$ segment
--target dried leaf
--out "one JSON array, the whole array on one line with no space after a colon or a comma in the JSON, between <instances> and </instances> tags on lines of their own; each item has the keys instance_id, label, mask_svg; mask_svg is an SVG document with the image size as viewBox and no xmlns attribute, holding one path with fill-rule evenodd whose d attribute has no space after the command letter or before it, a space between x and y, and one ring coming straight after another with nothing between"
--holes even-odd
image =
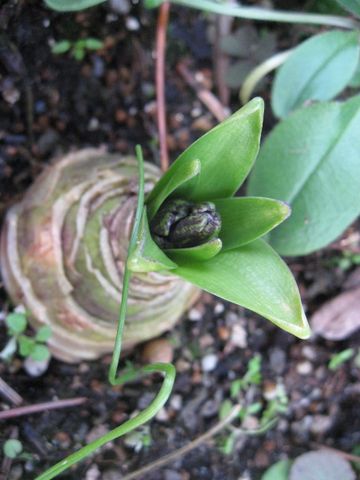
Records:
<instances>
[{"instance_id":1,"label":"dried leaf","mask_svg":"<svg viewBox=\"0 0 360 480\"><path fill-rule=\"evenodd\" d=\"M348 292L342 293L330 301L326 302L312 317L311 322L312 331L329 340L342 340L348 337L360 327L360 317L359 313L360 309L360 288L357 288Z\"/></svg>"}]
</instances>

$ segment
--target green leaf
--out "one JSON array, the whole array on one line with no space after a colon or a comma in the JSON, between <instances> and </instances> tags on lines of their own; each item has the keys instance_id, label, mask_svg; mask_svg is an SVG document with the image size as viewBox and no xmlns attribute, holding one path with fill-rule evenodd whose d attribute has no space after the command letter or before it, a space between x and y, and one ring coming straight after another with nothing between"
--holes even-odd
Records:
<instances>
[{"instance_id":1,"label":"green leaf","mask_svg":"<svg viewBox=\"0 0 360 480\"><path fill-rule=\"evenodd\" d=\"M94 38L88 38L86 39L85 40L84 45L87 49L92 50L97 50L101 49L104 45L104 42L98 39Z\"/></svg>"},{"instance_id":2,"label":"green leaf","mask_svg":"<svg viewBox=\"0 0 360 480\"><path fill-rule=\"evenodd\" d=\"M360 95L342 103L332 103L320 104L300 110L279 124L271 133L265 143L250 179L248 191L249 195L258 195L280 199L289 203L292 209L292 216L270 234L270 242L278 252L284 255L300 255L312 252L325 246L334 240L356 219L360 212L360 156Z\"/></svg>"},{"instance_id":3,"label":"green leaf","mask_svg":"<svg viewBox=\"0 0 360 480\"><path fill-rule=\"evenodd\" d=\"M338 3L347 10L356 15L360 17L360 0L337 0Z\"/></svg>"},{"instance_id":4,"label":"green leaf","mask_svg":"<svg viewBox=\"0 0 360 480\"><path fill-rule=\"evenodd\" d=\"M135 248L128 260L128 268L134 272L145 272L167 270L173 269L177 266L158 246L153 240L150 233L146 210L146 206L143 211L138 237Z\"/></svg>"},{"instance_id":5,"label":"green leaf","mask_svg":"<svg viewBox=\"0 0 360 480\"><path fill-rule=\"evenodd\" d=\"M241 197L227 199L213 200L217 211L220 214L222 222L220 237L223 243L223 250L235 248L250 242L265 234L275 227L289 216L290 210L287 204L272 199L257 197Z\"/></svg>"},{"instance_id":6,"label":"green leaf","mask_svg":"<svg viewBox=\"0 0 360 480\"><path fill-rule=\"evenodd\" d=\"M21 313L17 313L15 312L7 315L5 319L5 322L7 326L10 335L18 335L25 331L27 324L27 320L25 314Z\"/></svg>"},{"instance_id":7,"label":"green leaf","mask_svg":"<svg viewBox=\"0 0 360 480\"><path fill-rule=\"evenodd\" d=\"M4 455L9 458L14 459L23 451L23 447L21 442L19 440L15 439L9 439L4 443L3 448Z\"/></svg>"},{"instance_id":8,"label":"green leaf","mask_svg":"<svg viewBox=\"0 0 360 480\"><path fill-rule=\"evenodd\" d=\"M174 162L157 183L149 195L146 201L148 214L148 217L151 221L164 201L180 186L189 180L195 177L200 173L201 163L199 160L191 158L187 158L180 162Z\"/></svg>"},{"instance_id":9,"label":"green leaf","mask_svg":"<svg viewBox=\"0 0 360 480\"><path fill-rule=\"evenodd\" d=\"M359 88L360 86L360 58L358 63L357 68L350 82L349 81L349 86L353 88Z\"/></svg>"},{"instance_id":10,"label":"green leaf","mask_svg":"<svg viewBox=\"0 0 360 480\"><path fill-rule=\"evenodd\" d=\"M217 255L222 248L222 242L219 238L215 238L201 245L193 247L173 249L169 249L165 250L166 254L177 263L181 262L181 259L185 259L199 261L205 261Z\"/></svg>"},{"instance_id":11,"label":"green leaf","mask_svg":"<svg viewBox=\"0 0 360 480\"><path fill-rule=\"evenodd\" d=\"M290 460L282 460L277 462L269 468L266 471L261 478L261 480L288 480L289 472L290 472L291 462Z\"/></svg>"},{"instance_id":12,"label":"green leaf","mask_svg":"<svg viewBox=\"0 0 360 480\"><path fill-rule=\"evenodd\" d=\"M332 356L328 366L330 370L335 370L340 366L347 361L352 358L355 352L353 348L348 348Z\"/></svg>"},{"instance_id":13,"label":"green leaf","mask_svg":"<svg viewBox=\"0 0 360 480\"><path fill-rule=\"evenodd\" d=\"M297 47L277 72L273 85L272 96L272 107L275 114L280 118L285 116L308 100L318 100L323 101L332 99L346 87L351 80L356 70L360 53L359 36L358 32L331 31L314 36Z\"/></svg>"},{"instance_id":14,"label":"green leaf","mask_svg":"<svg viewBox=\"0 0 360 480\"><path fill-rule=\"evenodd\" d=\"M69 40L64 40L57 42L52 46L51 50L53 54L57 54L57 55L65 53L70 50L72 44L71 43Z\"/></svg>"},{"instance_id":15,"label":"green leaf","mask_svg":"<svg viewBox=\"0 0 360 480\"><path fill-rule=\"evenodd\" d=\"M57 11L64 12L84 10L85 9L97 5L106 1L107 0L44 0L46 5L50 8Z\"/></svg>"},{"instance_id":16,"label":"green leaf","mask_svg":"<svg viewBox=\"0 0 360 480\"><path fill-rule=\"evenodd\" d=\"M286 265L276 253L263 240L257 240L239 248L222 252L206 262L199 262L183 260L174 273L205 290L220 297L254 311L267 318L281 328L301 338L308 338L310 333L309 327L303 311L298 290L295 281Z\"/></svg>"},{"instance_id":17,"label":"green leaf","mask_svg":"<svg viewBox=\"0 0 360 480\"><path fill-rule=\"evenodd\" d=\"M31 358L36 361L43 361L47 360L50 356L50 352L48 348L44 345L40 344L36 344L30 355Z\"/></svg>"},{"instance_id":18,"label":"green leaf","mask_svg":"<svg viewBox=\"0 0 360 480\"><path fill-rule=\"evenodd\" d=\"M33 351L35 347L35 340L23 335L21 335L18 339L19 347L19 351L20 355L24 357L28 357Z\"/></svg>"},{"instance_id":19,"label":"green leaf","mask_svg":"<svg viewBox=\"0 0 360 480\"><path fill-rule=\"evenodd\" d=\"M78 61L79 61L83 60L85 56L85 52L84 48L79 45L77 45L73 48L72 52L72 56Z\"/></svg>"},{"instance_id":20,"label":"green leaf","mask_svg":"<svg viewBox=\"0 0 360 480\"><path fill-rule=\"evenodd\" d=\"M229 197L235 193L247 176L254 162L258 152L263 118L263 99L255 98L229 118L215 127L195 142L182 153L174 163L172 168L181 168L181 164L189 158L198 158L201 163L201 170L198 177L183 184L174 192L174 196L196 202Z\"/></svg>"},{"instance_id":21,"label":"green leaf","mask_svg":"<svg viewBox=\"0 0 360 480\"><path fill-rule=\"evenodd\" d=\"M46 342L51 337L52 333L52 331L50 327L48 326L42 326L37 332L35 338L36 341L41 342Z\"/></svg>"},{"instance_id":22,"label":"green leaf","mask_svg":"<svg viewBox=\"0 0 360 480\"><path fill-rule=\"evenodd\" d=\"M230 413L234 405L233 404L230 400L226 399L221 403L219 411L219 418L220 420L224 420Z\"/></svg>"}]
</instances>

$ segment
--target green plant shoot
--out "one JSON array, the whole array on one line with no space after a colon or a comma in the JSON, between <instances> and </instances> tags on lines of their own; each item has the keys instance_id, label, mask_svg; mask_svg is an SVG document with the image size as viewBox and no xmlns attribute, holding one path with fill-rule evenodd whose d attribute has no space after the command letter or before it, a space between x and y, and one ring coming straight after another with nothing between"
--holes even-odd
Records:
<instances>
[{"instance_id":1,"label":"green plant shoot","mask_svg":"<svg viewBox=\"0 0 360 480\"><path fill-rule=\"evenodd\" d=\"M165 376L160 390L150 405L136 416L68 457L37 478L37 480L49 480L92 453L102 445L132 431L152 418L162 407L170 395L175 377L175 367L171 364L155 363L139 369L129 368L121 376L117 375L121 350L121 341L127 308L127 300L131 272L168 271L214 294L259 313L287 331L301 338L307 338L310 332L302 307L296 283L286 265L275 252L260 238L289 216L289 207L281 201L258 197L239 198L234 195L246 178L258 154L263 117L263 101L257 97L228 119L203 136L182 153L158 182L144 202L144 164L140 146L136 148L139 167L139 189L137 207L126 261L118 326L112 360L109 371L109 382L115 386L150 373L161 373ZM251 370L259 371L258 361Z\"/></svg>"}]
</instances>

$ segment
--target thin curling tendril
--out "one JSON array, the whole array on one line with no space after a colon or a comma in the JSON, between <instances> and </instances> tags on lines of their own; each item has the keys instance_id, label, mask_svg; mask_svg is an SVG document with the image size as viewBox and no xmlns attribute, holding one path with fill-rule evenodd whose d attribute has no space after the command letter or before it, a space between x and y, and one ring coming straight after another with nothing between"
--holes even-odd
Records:
<instances>
[{"instance_id":1,"label":"thin curling tendril","mask_svg":"<svg viewBox=\"0 0 360 480\"><path fill-rule=\"evenodd\" d=\"M139 186L137 206L124 270L123 285L117 332L115 342L111 363L108 376L109 383L114 386L126 383L128 381L136 379L146 374L155 373L162 373L164 376L162 386L150 405L143 410L137 415L98 439L85 446L56 464L34 480L50 480L93 453L99 448L107 443L116 439L132 431L145 423L154 417L167 401L172 391L176 373L175 367L170 363L156 363L148 365L139 369L132 369L125 372L121 375L117 377L117 372L120 359L123 330L127 311L127 301L131 272L127 265L127 261L134 249L137 241L139 228L144 206L144 161L141 147L138 144L135 149L139 170Z\"/></svg>"}]
</instances>

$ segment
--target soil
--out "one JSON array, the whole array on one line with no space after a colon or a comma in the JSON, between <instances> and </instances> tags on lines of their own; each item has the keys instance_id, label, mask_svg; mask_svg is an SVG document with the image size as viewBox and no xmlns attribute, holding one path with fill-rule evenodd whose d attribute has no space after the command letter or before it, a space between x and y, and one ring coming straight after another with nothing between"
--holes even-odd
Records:
<instances>
[{"instance_id":1,"label":"soil","mask_svg":"<svg viewBox=\"0 0 360 480\"><path fill-rule=\"evenodd\" d=\"M137 439L119 439L63 475L64 479L116 479L186 444L216 423L224 400L229 399L233 382L245 375L249 359L261 355L261 383L249 386L240 393L240 401L246 406L260 401L264 407L274 398L277 386L282 385L289 401L277 424L260 436L237 436L234 447L226 455L221 448L230 433L220 435L166 466L140 477L149 480L187 480L191 479L222 480L257 480L266 468L279 459L296 456L324 444L349 453L360 441L360 422L357 410L360 385L359 359L346 362L333 372L327 366L333 354L359 345L359 334L334 343L317 336L303 342L281 331L256 315L204 293L200 300L173 331L163 337L171 344L178 373L173 394L165 407ZM0 7L0 214L17 200L50 159L67 151L87 146L105 145L111 152L132 153L136 144L141 143L147 160L159 163L157 138L154 74L154 42L156 12L143 10L139 2L115 1L78 13L62 15L49 10L39 1L6 0ZM100 361L69 365L53 359L43 376L32 377L25 371L20 356L9 363L0 363L0 377L23 397L27 405L64 398L87 397L87 402L81 406L29 415L1 422L0 444L12 437L18 437L31 458L25 461L2 461L2 479L31 479L96 436L115 427L148 403L159 388L158 378L148 379L113 389L107 384L107 371L110 360L108 356ZM212 19L197 12L173 7L168 37L166 79L166 98L170 156L174 159L193 140L216 124L216 120L176 71L177 62L187 60L191 71L201 75L206 85L214 91L213 45L208 41ZM342 292L350 276L359 278L355 265L343 270L335 260L341 256L342 243L338 242L312 256L288 260L296 277L309 318L326 301ZM80 62L68 54L56 55L51 52L53 42L65 39L73 41L88 37L102 38L105 46L98 52L88 52ZM282 46L288 45L310 28L270 25ZM0 351L7 340L3 315L11 308L5 292L1 289ZM257 428L262 412L250 415L243 421L242 428ZM275 122L268 105L264 131L269 131ZM142 363L142 349L138 348L129 358L136 365ZM356 223L344 235L343 240L360 230ZM269 101L269 84L265 83L260 94ZM231 108L238 108L236 91L231 94ZM117 12L113 5L130 7L126 14ZM2 411L13 406L4 398L0 403Z\"/></svg>"}]
</instances>

